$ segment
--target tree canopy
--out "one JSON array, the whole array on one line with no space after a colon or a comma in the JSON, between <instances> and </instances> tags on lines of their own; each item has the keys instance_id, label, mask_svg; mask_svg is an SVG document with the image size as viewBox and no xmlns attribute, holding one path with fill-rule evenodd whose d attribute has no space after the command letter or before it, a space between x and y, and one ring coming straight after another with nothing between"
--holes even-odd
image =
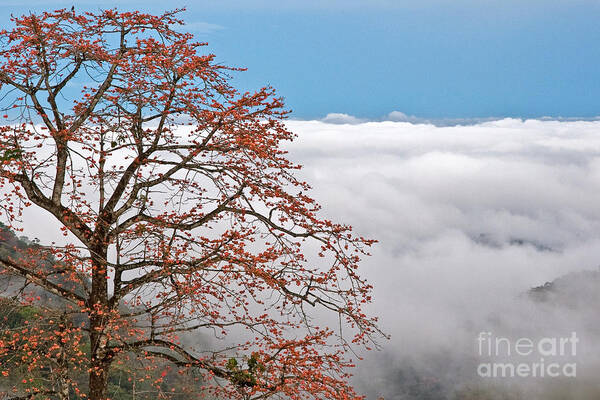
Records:
<instances>
[{"instance_id":1,"label":"tree canopy","mask_svg":"<svg viewBox=\"0 0 600 400\"><path fill-rule=\"evenodd\" d=\"M88 14L65 9L13 18L14 29L0 31L0 78L4 124L0 128L0 214L8 225L18 228L25 206L42 209L61 226L65 243L35 246L1 255L0 272L7 280L5 295L23 307L32 307L18 327L1 325L0 358L28 346L12 361L41 376L14 388L12 396L30 398L106 398L111 373L134 361L146 371L137 377L150 381L162 397L174 396L163 380L169 371L199 374L203 392L219 397L253 399L270 397L347 399L358 396L348 384L353 346L368 347L381 334L374 319L362 312L371 299L371 287L357 272L359 261L375 241L352 234L351 227L322 218L319 205L308 195L309 185L294 176L299 166L290 161L280 145L295 138L283 123L288 112L271 87L242 93L232 87L232 76L238 69L220 65L191 34L180 32L179 9L159 15L108 10ZM12 371L0 366L0 373L8 377ZM328 315L337 316L335 325ZM52 366L54 373L43 375Z\"/></svg>"}]
</instances>

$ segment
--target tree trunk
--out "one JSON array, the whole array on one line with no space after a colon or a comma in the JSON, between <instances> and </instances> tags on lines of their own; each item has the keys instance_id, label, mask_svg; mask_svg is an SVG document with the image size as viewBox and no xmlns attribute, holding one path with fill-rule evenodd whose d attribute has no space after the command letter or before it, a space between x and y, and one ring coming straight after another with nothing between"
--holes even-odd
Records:
<instances>
[{"instance_id":1,"label":"tree trunk","mask_svg":"<svg viewBox=\"0 0 600 400\"><path fill-rule=\"evenodd\" d=\"M89 377L89 400L105 400L106 398L108 374L109 365L101 360L97 360L92 357L91 364L91 371Z\"/></svg>"},{"instance_id":2,"label":"tree trunk","mask_svg":"<svg viewBox=\"0 0 600 400\"><path fill-rule=\"evenodd\" d=\"M92 289L90 295L90 346L91 344L90 357L89 390L89 400L106 400L108 375L110 364L106 353L107 341L106 330L107 326L108 296L107 272L105 260L106 260L107 249L100 246L92 250Z\"/></svg>"}]
</instances>

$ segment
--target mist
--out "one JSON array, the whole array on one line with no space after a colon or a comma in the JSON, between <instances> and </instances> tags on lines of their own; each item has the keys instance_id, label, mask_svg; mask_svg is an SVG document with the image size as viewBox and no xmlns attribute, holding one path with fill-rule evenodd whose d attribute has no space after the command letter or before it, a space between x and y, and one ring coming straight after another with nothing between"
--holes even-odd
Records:
<instances>
[{"instance_id":1,"label":"mist","mask_svg":"<svg viewBox=\"0 0 600 400\"><path fill-rule=\"evenodd\" d=\"M358 234L379 240L372 256L364 261L362 271L374 285L374 303L369 311L380 317L383 329L392 336L378 352L370 352L355 372L355 385L370 398L409 399L566 398L595 398L600 390L595 380L600 362L599 347L600 323L596 321L597 275L582 275L584 271L597 271L600 256L600 122L503 119L464 126L440 126L402 122L366 122L328 118L324 121L290 121L288 125L299 137L289 148L290 158L304 165L300 175L313 186L313 194L324 207L324 215L353 225ZM481 378L476 371L480 362L495 361L479 353L477 338L481 331L513 340L567 337L575 331L579 340L576 356L558 357L557 362L577 364L577 377ZM561 294L551 301L535 301L529 290L564 276ZM586 291L578 287L584 282L591 282ZM523 361L513 353L509 361Z\"/></svg>"},{"instance_id":2,"label":"mist","mask_svg":"<svg viewBox=\"0 0 600 400\"><path fill-rule=\"evenodd\" d=\"M297 174L313 186L311 195L323 206L322 215L337 222L352 224L357 234L379 240L370 257L363 259L361 272L374 286L374 302L367 311L379 317L383 329L392 339L379 341L381 350L363 353L352 383L371 400L383 396L388 399L587 399L600 397L600 385L596 382L600 366L600 321L596 321L600 277L600 121L502 120L452 125L398 121L367 122L342 114L320 121L287 121L287 127L299 136L287 146L290 159L304 166ZM577 354L555 358L559 363L577 363L577 377L490 378L478 376L478 365L496 359L480 352L478 339L483 331L515 342L519 338L566 338L575 331L579 340ZM47 243L64 241L55 221L34 208L27 209L23 219L23 233ZM531 289L556 280L558 289L540 300L531 295ZM514 353L500 361L539 361L516 357Z\"/></svg>"}]
</instances>

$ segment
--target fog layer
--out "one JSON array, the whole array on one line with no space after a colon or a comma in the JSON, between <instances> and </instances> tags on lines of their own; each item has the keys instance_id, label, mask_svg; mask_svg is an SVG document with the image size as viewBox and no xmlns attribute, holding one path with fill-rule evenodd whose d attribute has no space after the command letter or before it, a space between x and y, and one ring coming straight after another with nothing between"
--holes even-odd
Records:
<instances>
[{"instance_id":1,"label":"fog layer","mask_svg":"<svg viewBox=\"0 0 600 400\"><path fill-rule=\"evenodd\" d=\"M375 286L375 302L371 310L381 317L383 328L393 336L380 353L369 356L357 373L357 382L371 396L385 394L389 398L413 398L398 381L412 380L406 373L433 379L439 387L441 399L470 384L499 384L477 378L476 365L482 358L477 352L477 335L483 331L499 335L536 338L565 336L575 330L579 336L578 379L566 382L571 388L586 385L585 376L594 376L599 357L595 342L598 330L594 320L596 303L580 308L536 304L526 293L529 289L573 271L595 270L600 262L600 121L550 121L505 119L472 125L443 127L403 122L375 122L343 124L338 121L290 121L287 126L299 135L297 141L289 146L290 157L304 165L301 175L314 186L313 194L323 205L327 216L353 225L359 234L380 240L371 258L365 261L363 271ZM545 398L544 391L559 381L539 378L518 380L531 397Z\"/></svg>"}]
</instances>

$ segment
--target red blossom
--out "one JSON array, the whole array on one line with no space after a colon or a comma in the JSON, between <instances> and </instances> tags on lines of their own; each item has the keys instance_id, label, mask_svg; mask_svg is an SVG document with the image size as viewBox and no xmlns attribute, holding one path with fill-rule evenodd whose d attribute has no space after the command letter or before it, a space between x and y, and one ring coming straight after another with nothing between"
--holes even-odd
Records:
<instances>
[{"instance_id":1,"label":"red blossom","mask_svg":"<svg viewBox=\"0 0 600 400\"><path fill-rule=\"evenodd\" d=\"M0 260L0 274L18 276L27 284L16 307L32 306L36 312L20 329L0 334L0 357L19 353L18 363L36 372L53 367L55 383L31 380L23 390L43 392L64 388L92 400L107 399L107 381L110 368L129 366L134 358L143 366L130 380L150 383L162 392L171 372L201 371L203 391L226 398L261 398L278 395L291 399L317 398L340 399L360 398L348 384L351 346L365 346L381 334L374 319L365 315L362 308L371 301L371 286L356 272L360 261L374 241L353 235L351 227L322 218L319 205L306 194L311 188L293 174L301 167L288 160L281 144L295 138L283 123L288 113L271 87L241 94L231 84L231 74L242 69L222 66L190 34L177 31L179 10L159 15L111 10L81 13L66 9L13 18L14 29L1 31L0 80L3 90L12 90L3 100L9 123L0 127L1 186L0 215L16 228L26 205L44 210L58 222L70 245L35 246ZM205 348L202 339L210 335L223 339L221 347ZM75 376L84 372L89 378L87 394L80 391ZM336 316L336 322L330 329L320 310ZM191 346L190 334L201 342Z\"/></svg>"}]
</instances>

